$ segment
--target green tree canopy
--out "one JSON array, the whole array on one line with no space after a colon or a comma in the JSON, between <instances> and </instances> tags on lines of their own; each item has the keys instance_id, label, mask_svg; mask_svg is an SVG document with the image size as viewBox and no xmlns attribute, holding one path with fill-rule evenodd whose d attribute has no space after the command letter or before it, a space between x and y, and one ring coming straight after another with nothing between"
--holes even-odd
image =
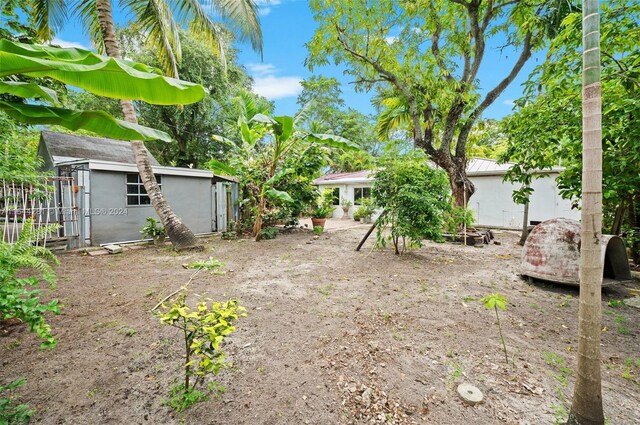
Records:
<instances>
[{"instance_id":1,"label":"green tree canopy","mask_svg":"<svg viewBox=\"0 0 640 425\"><path fill-rule=\"evenodd\" d=\"M560 194L578 203L581 198L582 168L581 153L582 146L581 79L581 21L579 13L573 13L564 20L557 37L551 45L546 62L537 67L527 82L525 95L517 101L518 108L515 114L503 120L501 124L509 143L502 159L517 163L506 176L512 181L528 184L533 169L543 169L558 165L566 167L558 179ZM614 212L625 209L631 225L636 225L633 211L640 201L640 62L640 49L637 42L640 38L640 5L620 0L612 0L602 5L601 16L602 76L601 80L603 105L602 127L603 163L603 198L606 223L613 225ZM521 197L526 199L528 193L521 193Z\"/></svg>"},{"instance_id":2,"label":"green tree canopy","mask_svg":"<svg viewBox=\"0 0 640 425\"><path fill-rule=\"evenodd\" d=\"M408 115L412 138L416 146L424 150L432 160L447 172L456 202L460 205L473 194L474 186L466 176L467 141L476 121L514 79L534 51L543 46L546 34L540 18L549 11L544 0L524 1L499 0L495 1L437 0L422 1L384 0L353 2L334 0L312 0L311 7L319 27L308 45L309 51L308 65L312 67L329 64L329 60L346 65L347 73L353 76L357 89L381 91L398 100L401 107ZM496 44L498 40L509 49L513 62L502 71L496 86L480 94L478 76L487 49Z\"/></svg>"}]
</instances>

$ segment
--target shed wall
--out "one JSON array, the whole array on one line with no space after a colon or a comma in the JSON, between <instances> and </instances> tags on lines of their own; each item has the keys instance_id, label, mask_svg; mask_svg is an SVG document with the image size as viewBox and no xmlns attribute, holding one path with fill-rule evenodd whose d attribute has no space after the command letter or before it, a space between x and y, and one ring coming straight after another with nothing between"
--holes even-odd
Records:
<instances>
[{"instance_id":1,"label":"shed wall","mask_svg":"<svg viewBox=\"0 0 640 425\"><path fill-rule=\"evenodd\" d=\"M91 170L91 184L94 190L91 191L91 245L98 245L103 243L133 240L141 239L140 231L147 217L157 217L152 205L136 206L126 206L126 173ZM195 233L206 233L212 231L212 187L210 179L190 177L162 175L162 191L178 217Z\"/></svg>"}]
</instances>

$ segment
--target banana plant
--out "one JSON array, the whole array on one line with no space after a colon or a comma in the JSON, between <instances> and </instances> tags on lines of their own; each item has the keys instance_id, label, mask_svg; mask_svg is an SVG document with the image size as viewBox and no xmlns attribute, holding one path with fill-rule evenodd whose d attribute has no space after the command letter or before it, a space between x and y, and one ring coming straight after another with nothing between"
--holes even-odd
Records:
<instances>
[{"instance_id":1,"label":"banana plant","mask_svg":"<svg viewBox=\"0 0 640 425\"><path fill-rule=\"evenodd\" d=\"M227 144L235 149L237 154L242 160L238 169L216 160L209 161L209 166L214 172L235 175L242 174L240 168L249 161L260 161L265 171L254 191L257 203L257 213L253 229L253 235L256 241L260 241L263 220L268 200L277 200L283 202L293 202L292 197L287 192L275 189L276 184L287 176L291 171L283 166L284 160L294 147L302 145L307 149L313 144L320 144L325 146L339 148L349 151L360 149L357 145L339 135L311 133L298 127L304 119L304 107L302 112L295 116L278 116L272 117L262 113L256 114L248 120L242 116L237 120L241 138L240 146L221 136L213 136L214 140Z\"/></svg>"},{"instance_id":2,"label":"banana plant","mask_svg":"<svg viewBox=\"0 0 640 425\"><path fill-rule=\"evenodd\" d=\"M59 48L47 46L25 44L2 39L0 43L0 94L10 95L0 98L0 110L21 123L32 125L59 125L72 130L84 129L105 137L123 140L155 140L172 141L167 133L147 127L117 119L102 111L79 111L61 108L55 91L31 81L20 81L19 76L30 78L51 78L101 96L120 99L138 100L161 105L196 103L205 96L205 89L199 85L163 76L159 70L140 63L101 56L87 50L75 48ZM28 98L32 103L25 103Z\"/></svg>"}]
</instances>

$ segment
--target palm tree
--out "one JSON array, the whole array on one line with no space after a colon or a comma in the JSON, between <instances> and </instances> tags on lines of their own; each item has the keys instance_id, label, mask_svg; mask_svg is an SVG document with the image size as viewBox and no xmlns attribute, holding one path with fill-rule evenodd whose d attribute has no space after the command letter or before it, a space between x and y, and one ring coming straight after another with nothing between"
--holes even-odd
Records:
<instances>
[{"instance_id":1,"label":"palm tree","mask_svg":"<svg viewBox=\"0 0 640 425\"><path fill-rule=\"evenodd\" d=\"M194 32L207 41L210 46L225 60L220 25L216 24L197 0L184 0L169 2L165 0L125 0L120 3L129 9L137 26L148 35L147 41L157 52L166 73L171 76L178 77L177 64L180 59L180 45L178 33L178 24L188 24ZM152 204L175 248L182 249L198 246L198 242L194 235L180 220L175 214L161 192L151 167L146 149L142 141L133 141L131 144L140 176ZM77 0L71 4L71 12L80 16L87 32L98 51L114 58L122 58L115 32L111 0ZM210 3L211 11L218 15L237 32L241 39L249 39L254 49L261 50L262 37L257 14L257 8L253 0L215 0ZM55 32L61 28L67 17L69 10L65 1L59 0L33 0L33 13L40 37L46 40L52 39ZM120 100L121 107L125 121L137 123L137 116L131 100Z\"/></svg>"},{"instance_id":2,"label":"palm tree","mask_svg":"<svg viewBox=\"0 0 640 425\"><path fill-rule=\"evenodd\" d=\"M583 117L583 153L580 278L579 335L577 377L571 409L567 424L572 425L603 425L604 421L601 387L601 356L600 352L601 330L601 286L603 271L600 240L602 233L602 147L600 63L600 40L598 0L584 0L583 5L583 89L582 93Z\"/></svg>"}]
</instances>

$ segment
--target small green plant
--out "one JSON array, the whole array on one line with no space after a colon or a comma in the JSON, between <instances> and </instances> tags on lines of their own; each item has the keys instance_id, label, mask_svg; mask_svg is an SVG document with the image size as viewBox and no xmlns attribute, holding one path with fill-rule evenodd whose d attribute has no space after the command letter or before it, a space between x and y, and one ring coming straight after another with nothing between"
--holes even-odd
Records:
<instances>
[{"instance_id":1,"label":"small green plant","mask_svg":"<svg viewBox=\"0 0 640 425\"><path fill-rule=\"evenodd\" d=\"M275 239L279 233L279 229L276 227L269 227L267 228L263 228L261 231L261 238L264 239Z\"/></svg>"},{"instance_id":2,"label":"small green plant","mask_svg":"<svg viewBox=\"0 0 640 425\"><path fill-rule=\"evenodd\" d=\"M552 403L551 407L552 407L554 421L554 425L566 424L567 420L568 420L569 412L566 406L562 403Z\"/></svg>"},{"instance_id":3,"label":"small green plant","mask_svg":"<svg viewBox=\"0 0 640 425\"><path fill-rule=\"evenodd\" d=\"M360 198L360 204L354 212L353 216L355 220L359 220L363 219L370 220L372 215L375 213L376 209L374 205L372 197Z\"/></svg>"},{"instance_id":4,"label":"small green plant","mask_svg":"<svg viewBox=\"0 0 640 425\"><path fill-rule=\"evenodd\" d=\"M453 235L457 235L460 230L466 226L466 228L472 227L475 221L473 214L473 210L457 206L453 206L447 213L445 216L445 228L447 232Z\"/></svg>"},{"instance_id":5,"label":"small green plant","mask_svg":"<svg viewBox=\"0 0 640 425\"><path fill-rule=\"evenodd\" d=\"M452 384L456 382L462 375L463 371L461 366L457 363L453 362L448 365L451 370L448 378L449 384Z\"/></svg>"},{"instance_id":6,"label":"small green plant","mask_svg":"<svg viewBox=\"0 0 640 425\"><path fill-rule=\"evenodd\" d=\"M572 370L566 366L566 361L564 357L556 353L552 352L545 352L544 357L547 364L554 367L558 370L559 374L558 375L554 375L556 379L561 385L562 387L566 387L568 385L569 379L572 374Z\"/></svg>"},{"instance_id":7,"label":"small green plant","mask_svg":"<svg viewBox=\"0 0 640 425\"><path fill-rule=\"evenodd\" d=\"M198 302L196 309L192 310L186 305L186 290L182 292L168 307L163 304L164 312L159 314L160 322L182 330L185 350L184 373L184 383L172 387L169 400L165 403L178 412L185 409L198 402L206 399L207 395L197 390L198 386L206 376L217 374L223 367L230 366L225 361L225 354L222 350L221 346L226 336L235 330L234 322L239 318L246 315L244 308L240 306L238 300L232 299L223 303L206 300Z\"/></svg>"},{"instance_id":8,"label":"small green plant","mask_svg":"<svg viewBox=\"0 0 640 425\"><path fill-rule=\"evenodd\" d=\"M484 305L485 308L489 310L494 309L497 321L499 333L502 343L506 362L509 363L507 350L505 340L503 335L498 309L506 312L507 298L502 295L498 293L494 293L486 296L481 299L481 301Z\"/></svg>"},{"instance_id":9,"label":"small green plant","mask_svg":"<svg viewBox=\"0 0 640 425\"><path fill-rule=\"evenodd\" d=\"M627 328L628 323L628 319L624 316L619 314L614 314L614 320L617 325L617 332L622 335L628 335L631 333L628 327Z\"/></svg>"},{"instance_id":10,"label":"small green plant","mask_svg":"<svg viewBox=\"0 0 640 425\"><path fill-rule=\"evenodd\" d=\"M186 268L192 269L205 270L209 271L209 273L216 275L222 275L226 272L220 269L225 265L218 259L210 256L207 260L203 260L195 261L186 265Z\"/></svg>"},{"instance_id":11,"label":"small green plant","mask_svg":"<svg viewBox=\"0 0 640 425\"><path fill-rule=\"evenodd\" d=\"M51 332L51 328L46 322L45 317L47 313L59 314L58 301L54 299L45 304L40 301L40 290L36 289L28 290L27 287L36 287L41 283L48 283L51 289L55 288L56 277L52 265L60 264L57 259L48 249L33 244L32 241L38 241L57 229L57 225L46 226L34 228L32 219L27 219L24 223L22 232L15 243L10 244L0 240L0 321L15 318L27 324L31 332L35 332L44 341L39 348L55 348L56 341ZM19 277L19 273L27 270L35 271L38 275L27 277Z\"/></svg>"},{"instance_id":12,"label":"small green plant","mask_svg":"<svg viewBox=\"0 0 640 425\"><path fill-rule=\"evenodd\" d=\"M608 306L612 308L617 308L625 306L624 300L617 300L613 299L608 301Z\"/></svg>"},{"instance_id":13,"label":"small green plant","mask_svg":"<svg viewBox=\"0 0 640 425\"><path fill-rule=\"evenodd\" d=\"M322 235L322 234L324 230L322 226L315 226L314 225L313 230L314 235L318 236Z\"/></svg>"},{"instance_id":14,"label":"small green plant","mask_svg":"<svg viewBox=\"0 0 640 425\"><path fill-rule=\"evenodd\" d=\"M176 384L171 387L168 400L163 400L161 404L169 407L177 413L179 413L187 409L200 402L208 400L209 398L207 393L200 391L191 387L185 391L184 383L180 384Z\"/></svg>"},{"instance_id":15,"label":"small green plant","mask_svg":"<svg viewBox=\"0 0 640 425\"><path fill-rule=\"evenodd\" d=\"M146 217L146 224L142 228L140 232L144 237L153 238L151 239L157 240L164 239L166 232L164 228L159 221L152 217Z\"/></svg>"},{"instance_id":16,"label":"small green plant","mask_svg":"<svg viewBox=\"0 0 640 425\"><path fill-rule=\"evenodd\" d=\"M4 386L0 385L0 424L26 424L30 422L31 417L35 411L25 404L16 404L15 399L12 393L18 388L26 383L25 378L20 378Z\"/></svg>"},{"instance_id":17,"label":"small green plant","mask_svg":"<svg viewBox=\"0 0 640 425\"><path fill-rule=\"evenodd\" d=\"M329 284L327 285L322 287L318 289L318 292L323 295L326 296L330 295L331 291L335 288L335 285L333 284Z\"/></svg>"},{"instance_id":18,"label":"small green plant","mask_svg":"<svg viewBox=\"0 0 640 425\"><path fill-rule=\"evenodd\" d=\"M127 327L126 326L119 329L118 333L125 336L130 337L131 337L137 334L137 330L133 328Z\"/></svg>"},{"instance_id":19,"label":"small green plant","mask_svg":"<svg viewBox=\"0 0 640 425\"><path fill-rule=\"evenodd\" d=\"M235 231L225 231L227 232L222 232L221 237L224 240L236 240L238 239L237 232Z\"/></svg>"},{"instance_id":20,"label":"small green plant","mask_svg":"<svg viewBox=\"0 0 640 425\"><path fill-rule=\"evenodd\" d=\"M311 217L320 219L324 218L328 218L334 211L336 207L333 207L333 191L330 189L325 189L317 198L315 203L312 206L310 214L311 214Z\"/></svg>"}]
</instances>

